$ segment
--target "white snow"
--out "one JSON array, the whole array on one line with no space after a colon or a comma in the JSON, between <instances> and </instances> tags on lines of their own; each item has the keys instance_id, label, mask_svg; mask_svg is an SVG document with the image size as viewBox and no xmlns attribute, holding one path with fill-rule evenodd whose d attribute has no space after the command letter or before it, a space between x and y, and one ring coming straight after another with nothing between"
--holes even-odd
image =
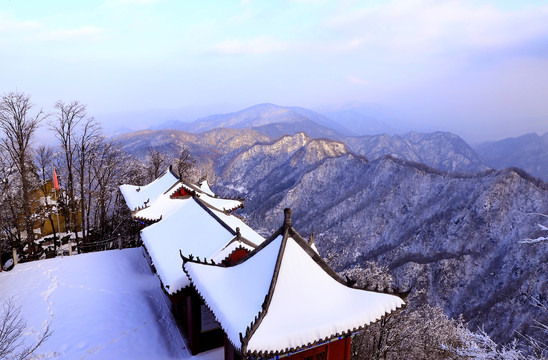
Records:
<instances>
[{"instance_id":1,"label":"white snow","mask_svg":"<svg viewBox=\"0 0 548 360\"><path fill-rule=\"evenodd\" d=\"M132 210L140 206L143 206L145 202L149 200L152 201L162 194L178 181L178 180L168 169L162 176L145 186L126 185L121 185L120 189L128 207Z\"/></svg>"},{"instance_id":2,"label":"white snow","mask_svg":"<svg viewBox=\"0 0 548 360\"><path fill-rule=\"evenodd\" d=\"M258 313L268 291L273 274L277 255L282 237L280 236L261 251L257 253L246 261L237 266L225 268L194 263L185 263L185 268L188 272L193 282L222 327L230 341L236 345L240 344L239 333L245 334L246 328Z\"/></svg>"},{"instance_id":3,"label":"white snow","mask_svg":"<svg viewBox=\"0 0 548 360\"><path fill-rule=\"evenodd\" d=\"M191 199L175 198L171 199L169 194L161 194L156 198L151 200L148 207L141 210L135 212L135 217L143 219L155 220L159 220L160 218L164 218L177 211L183 205Z\"/></svg>"},{"instance_id":4,"label":"white snow","mask_svg":"<svg viewBox=\"0 0 548 360\"><path fill-rule=\"evenodd\" d=\"M354 330L377 320L382 316L404 305L403 300L396 296L349 288L339 283L324 271L293 239L289 238L284 253L274 293L266 315L248 343L247 351L283 351L288 348L303 346L328 337ZM239 333L245 334L245 330L257 315L268 292L281 242L281 236L246 261L236 266L225 268L187 262L185 266L193 282L231 340L236 346L240 346Z\"/></svg>"},{"instance_id":5,"label":"white snow","mask_svg":"<svg viewBox=\"0 0 548 360\"><path fill-rule=\"evenodd\" d=\"M248 351L278 351L288 348L297 347L352 330L376 321L386 314L391 312L404 305L403 300L397 296L355 289L342 285L330 276L314 262L296 242L289 238L286 246L273 298L267 313L261 324L248 343Z\"/></svg>"},{"instance_id":6,"label":"white snow","mask_svg":"<svg viewBox=\"0 0 548 360\"><path fill-rule=\"evenodd\" d=\"M150 200L150 206L134 213L137 218L155 220L161 220L141 230L142 239L159 276L167 292L172 294L190 285L190 281L182 269L182 262L179 250L186 256L192 255L202 258L212 259L217 262L222 260L229 255L228 250L233 250L239 245L249 249L250 247L240 242L233 244L227 249L226 245L235 237L236 229L240 228L241 235L246 239L257 245L263 242L264 238L235 216L216 209L218 205L222 210L236 207L240 205L240 201L214 198L202 193L198 199L190 198L170 198L171 193L177 190L173 187L173 191L165 192ZM209 204L209 210L231 229L232 233L203 208L197 201ZM188 185L180 184L192 190Z\"/></svg>"},{"instance_id":7,"label":"white snow","mask_svg":"<svg viewBox=\"0 0 548 360\"><path fill-rule=\"evenodd\" d=\"M138 211L134 214L137 218L155 220L165 217L178 210L182 202L189 201L191 198L170 198L171 194L176 191L176 187L173 190L159 195L155 198L151 198L147 208ZM199 199L205 203L222 213L224 211L231 211L241 206L242 202L238 200L215 198L203 193L199 195ZM192 190L195 190L183 184L180 185L185 188Z\"/></svg>"},{"instance_id":8,"label":"white snow","mask_svg":"<svg viewBox=\"0 0 548 360\"><path fill-rule=\"evenodd\" d=\"M239 248L243 248L247 250L249 252L251 252L254 248L243 242L234 240L227 245L211 256L211 259L217 263L218 263L225 259L230 255L236 250Z\"/></svg>"},{"instance_id":9,"label":"white snow","mask_svg":"<svg viewBox=\"0 0 548 360\"><path fill-rule=\"evenodd\" d=\"M54 333L37 351L38 359L193 359L210 360L223 358L222 348L195 357L191 357L171 315L166 295L162 291L157 277L153 275L143 256L141 248L92 253L37 261L17 265L12 271L0 273L0 302L10 298L19 306L28 326L24 340L29 343L35 339L35 335L43 330L45 324L50 322Z\"/></svg>"},{"instance_id":10,"label":"white snow","mask_svg":"<svg viewBox=\"0 0 548 360\"><path fill-rule=\"evenodd\" d=\"M178 201L177 211L172 212L160 221L147 227L141 231L143 242L149 253L158 274L169 294L174 293L190 284L189 280L183 270L179 250L186 256L193 255L202 259L206 258L216 261L223 260L219 257L226 253L221 250L236 236L224 227L201 207L194 199L174 199L169 201ZM248 236L247 225L232 216L217 212L219 216L223 215L223 220L236 224L244 228ZM265 240L257 234L253 239L257 240L257 235L261 240ZM242 230L242 236L246 237Z\"/></svg>"},{"instance_id":11,"label":"white snow","mask_svg":"<svg viewBox=\"0 0 548 360\"><path fill-rule=\"evenodd\" d=\"M215 196L215 194L211 189L207 180L204 180L199 184L201 191L213 197Z\"/></svg>"},{"instance_id":12,"label":"white snow","mask_svg":"<svg viewBox=\"0 0 548 360\"><path fill-rule=\"evenodd\" d=\"M241 235L248 240L252 242L257 245L260 245L265 239L254 230L246 224L240 219L235 216L211 209L214 214L232 229L236 232L236 228L240 228Z\"/></svg>"},{"instance_id":13,"label":"white snow","mask_svg":"<svg viewBox=\"0 0 548 360\"><path fill-rule=\"evenodd\" d=\"M223 211L231 211L238 208L242 205L242 201L238 200L230 199L225 199L212 197L206 194L200 195L200 199L216 209Z\"/></svg>"},{"instance_id":14,"label":"white snow","mask_svg":"<svg viewBox=\"0 0 548 360\"><path fill-rule=\"evenodd\" d=\"M539 237L534 239L528 238L524 239L520 241L520 243L525 244L533 244L542 243L548 241L548 237Z\"/></svg>"}]
</instances>

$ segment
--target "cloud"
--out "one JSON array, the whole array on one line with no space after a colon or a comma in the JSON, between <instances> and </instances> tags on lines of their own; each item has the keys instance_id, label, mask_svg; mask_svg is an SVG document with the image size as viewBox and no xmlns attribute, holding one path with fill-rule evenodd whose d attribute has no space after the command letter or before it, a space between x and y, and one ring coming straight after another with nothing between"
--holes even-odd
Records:
<instances>
[{"instance_id":1,"label":"cloud","mask_svg":"<svg viewBox=\"0 0 548 360\"><path fill-rule=\"evenodd\" d=\"M252 39L246 40L231 39L215 44L211 49L212 52L225 55L256 55L276 53L281 52L287 49L288 44L265 37L257 37Z\"/></svg>"},{"instance_id":2,"label":"cloud","mask_svg":"<svg viewBox=\"0 0 548 360\"><path fill-rule=\"evenodd\" d=\"M117 6L136 6L149 5L161 2L163 0L107 0L104 4L104 6L108 7Z\"/></svg>"},{"instance_id":3,"label":"cloud","mask_svg":"<svg viewBox=\"0 0 548 360\"><path fill-rule=\"evenodd\" d=\"M39 38L48 41L70 41L74 40L87 41L99 41L103 39L108 37L108 31L107 29L90 26L86 26L82 27L69 29L50 29L44 32L40 33Z\"/></svg>"},{"instance_id":4,"label":"cloud","mask_svg":"<svg viewBox=\"0 0 548 360\"><path fill-rule=\"evenodd\" d=\"M346 43L349 50L353 48L347 44L355 44L354 49L364 48L374 49L392 54L399 52L420 57L428 56L467 55L489 51L516 50L518 55L521 44L534 43L548 40L548 7L527 7L511 11L485 3L476 3L452 0L442 2L431 0L393 0L373 6L355 7L345 5L341 5L324 19L323 25L330 31L337 31L340 35L341 43Z\"/></svg>"},{"instance_id":5,"label":"cloud","mask_svg":"<svg viewBox=\"0 0 548 360\"><path fill-rule=\"evenodd\" d=\"M5 13L0 12L0 34L6 32L4 33L17 32L26 32L40 30L41 28L41 23L34 21L21 21L14 18L11 14Z\"/></svg>"},{"instance_id":6,"label":"cloud","mask_svg":"<svg viewBox=\"0 0 548 360\"><path fill-rule=\"evenodd\" d=\"M85 26L74 28L53 28L43 23L37 21L19 20L10 15L0 13L0 40L17 44L26 42L47 41L97 41L107 37L109 31L108 29L91 26Z\"/></svg>"},{"instance_id":7,"label":"cloud","mask_svg":"<svg viewBox=\"0 0 548 360\"><path fill-rule=\"evenodd\" d=\"M368 85L369 83L369 82L356 76L352 75L350 77L349 75L348 81L353 84L360 85Z\"/></svg>"}]
</instances>

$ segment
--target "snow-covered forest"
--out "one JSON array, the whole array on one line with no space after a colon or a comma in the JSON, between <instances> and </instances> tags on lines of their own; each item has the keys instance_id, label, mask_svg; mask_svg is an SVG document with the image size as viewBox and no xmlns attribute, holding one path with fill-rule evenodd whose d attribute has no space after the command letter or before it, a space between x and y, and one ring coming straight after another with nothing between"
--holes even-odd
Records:
<instances>
[{"instance_id":1,"label":"snow-covered forest","mask_svg":"<svg viewBox=\"0 0 548 360\"><path fill-rule=\"evenodd\" d=\"M136 231L131 221L131 217L117 188L122 183L145 184L153 180L171 164L183 174L191 170L194 162L186 148L181 148L180 157L175 159L158 151L151 149L145 159L139 160L123 151L119 145L104 135L98 122L87 113L86 105L76 101L67 102L59 101L55 104L55 112L48 115L33 104L30 95L18 92L3 94L0 103L0 248L3 264L11 257L15 248L21 261L45 257L47 252L57 252L60 245L59 232L66 238L71 238L76 251L85 251L88 244L122 235L134 235ZM46 128L51 136L51 143L47 145L37 145L36 134L39 127Z\"/></svg>"}]
</instances>

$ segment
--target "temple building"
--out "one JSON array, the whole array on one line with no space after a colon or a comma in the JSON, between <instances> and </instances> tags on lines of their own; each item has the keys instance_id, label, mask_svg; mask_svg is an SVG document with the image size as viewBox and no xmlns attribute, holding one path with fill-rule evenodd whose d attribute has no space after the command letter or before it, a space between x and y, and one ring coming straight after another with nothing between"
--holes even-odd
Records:
<instances>
[{"instance_id":1,"label":"temple building","mask_svg":"<svg viewBox=\"0 0 548 360\"><path fill-rule=\"evenodd\" d=\"M263 242L264 238L239 219L229 213L243 206L243 199L220 199L213 193L205 179L196 184L192 184L178 178L168 169L162 176L146 186L122 185L120 189L128 206L132 211L133 218L147 225L141 231L143 246L150 260L151 265L157 274L167 295L171 301L173 313L187 337L192 354L222 346L223 342L222 331L205 305L190 286L190 281L182 269L180 251L184 254L192 253L201 258L206 258L218 262L230 263L239 259Z\"/></svg>"},{"instance_id":2,"label":"temple building","mask_svg":"<svg viewBox=\"0 0 548 360\"><path fill-rule=\"evenodd\" d=\"M270 359L284 357L297 360L348 360L350 356L351 335L406 304L399 295L362 290L350 287L337 275L291 226L290 210L286 208L284 224L280 229L249 254L235 263L215 264L201 261L192 255L183 257L185 271L202 299L218 321L225 334L225 360L240 359Z\"/></svg>"}]
</instances>

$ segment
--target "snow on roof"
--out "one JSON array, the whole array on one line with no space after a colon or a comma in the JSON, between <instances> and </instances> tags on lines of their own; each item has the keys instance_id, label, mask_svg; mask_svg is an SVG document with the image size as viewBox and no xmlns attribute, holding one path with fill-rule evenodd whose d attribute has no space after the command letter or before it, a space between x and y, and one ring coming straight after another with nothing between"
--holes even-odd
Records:
<instances>
[{"instance_id":1,"label":"snow on roof","mask_svg":"<svg viewBox=\"0 0 548 360\"><path fill-rule=\"evenodd\" d=\"M246 327L249 326L254 317L261 311L261 306L269 289L270 281L273 277L277 253L283 237L279 236L267 247L246 261L237 266L224 268L215 266L209 266L197 263L187 262L184 266L191 278L193 283L221 325L230 340L234 344L240 344L239 333L245 334Z\"/></svg>"},{"instance_id":2,"label":"snow on roof","mask_svg":"<svg viewBox=\"0 0 548 360\"><path fill-rule=\"evenodd\" d=\"M199 186L202 191L203 192L213 197L215 196L208 183L207 179L205 179L200 182L199 181Z\"/></svg>"},{"instance_id":3,"label":"snow on roof","mask_svg":"<svg viewBox=\"0 0 548 360\"><path fill-rule=\"evenodd\" d=\"M157 221L177 210L180 205L180 202L186 200L183 198L173 197L171 196L182 188L183 188L198 197L213 210L217 210L223 213L232 211L243 206L243 200L233 199L224 199L210 196L201 192L198 187L191 184L181 182L176 186L172 186L170 190L158 195L156 198L151 199L151 200L147 207L136 211L134 214L135 218L152 221Z\"/></svg>"},{"instance_id":4,"label":"snow on roof","mask_svg":"<svg viewBox=\"0 0 548 360\"><path fill-rule=\"evenodd\" d=\"M206 194L202 194L199 198L212 207L218 210L223 211L230 212L238 208L242 207L244 201L235 199L224 199L220 198L212 197Z\"/></svg>"},{"instance_id":5,"label":"snow on roof","mask_svg":"<svg viewBox=\"0 0 548 360\"><path fill-rule=\"evenodd\" d=\"M240 239L235 238L216 253L211 256L211 260L217 263L221 262L231 255L232 253L238 249L244 249L250 252L256 247L252 246L247 243L239 240Z\"/></svg>"},{"instance_id":6,"label":"snow on roof","mask_svg":"<svg viewBox=\"0 0 548 360\"><path fill-rule=\"evenodd\" d=\"M398 296L350 288L340 279L289 225L285 225L275 235L234 266L224 267L187 261L184 266L194 285L214 314L232 343L243 353L249 355L273 355L286 353L312 344L356 331L404 305L404 301Z\"/></svg>"},{"instance_id":7,"label":"snow on roof","mask_svg":"<svg viewBox=\"0 0 548 360\"><path fill-rule=\"evenodd\" d=\"M241 221L233 216L207 208L199 199L193 198L187 199L169 199L169 201L178 203L176 208L160 221L147 227L141 231L143 242L150 256L160 278L167 292L172 294L188 286L190 282L183 270L181 264L180 251L186 256L192 255L217 261L222 261L227 255L227 246L235 237L237 233L233 225L243 228L242 236L252 242L253 247L241 241L237 241L233 246L234 250L239 246L246 248L253 248L265 240Z\"/></svg>"},{"instance_id":8,"label":"snow on roof","mask_svg":"<svg viewBox=\"0 0 548 360\"><path fill-rule=\"evenodd\" d=\"M220 211L226 212L230 212L234 210L243 206L243 199L226 199L217 197L210 189L209 186L200 186L195 185L187 182L181 181L181 186L191 193L196 194L202 201L206 203L210 206Z\"/></svg>"},{"instance_id":9,"label":"snow on roof","mask_svg":"<svg viewBox=\"0 0 548 360\"><path fill-rule=\"evenodd\" d=\"M156 221L168 216L172 213L176 212L184 203L186 199L182 199L178 198L174 199L171 199L169 194L163 193L156 198L151 201L149 206L145 208L139 210L134 213L134 218Z\"/></svg>"},{"instance_id":10,"label":"snow on roof","mask_svg":"<svg viewBox=\"0 0 548 360\"><path fill-rule=\"evenodd\" d=\"M171 173L169 169L164 175L137 192L131 185L123 185L121 189L129 206L141 201L148 201L147 207L134 212L135 218L156 222L141 231L144 245L167 292L172 294L190 285L189 280L181 266L180 252L187 256L192 255L217 261L224 260L230 253L238 248L253 249L265 240L240 219L227 213L244 205L242 200L217 198L204 179L199 186L171 176L175 182L166 181ZM193 196L174 196L182 187ZM146 199L142 196L143 191L147 194ZM241 235L236 236L239 230Z\"/></svg>"},{"instance_id":11,"label":"snow on roof","mask_svg":"<svg viewBox=\"0 0 548 360\"><path fill-rule=\"evenodd\" d=\"M217 252L235 236L225 228L215 219L207 214L195 200L190 199L170 200L179 203L177 210L160 221L145 228L141 232L143 242L152 260L158 274L168 293L174 293L189 285L189 281L181 266L180 249L184 255L192 255L203 257L209 257Z\"/></svg>"},{"instance_id":12,"label":"snow on roof","mask_svg":"<svg viewBox=\"0 0 548 360\"><path fill-rule=\"evenodd\" d=\"M239 228L241 233L244 238L250 241L256 245L260 245L265 239L249 226L244 222L236 216L219 211L214 209L210 209L212 213L233 230L236 231L237 228Z\"/></svg>"},{"instance_id":13,"label":"snow on roof","mask_svg":"<svg viewBox=\"0 0 548 360\"><path fill-rule=\"evenodd\" d=\"M145 186L138 186L125 184L120 186L120 189L128 207L133 210L144 205L145 202L153 200L166 191L179 180L177 179L168 168L164 174L152 182Z\"/></svg>"},{"instance_id":14,"label":"snow on roof","mask_svg":"<svg viewBox=\"0 0 548 360\"><path fill-rule=\"evenodd\" d=\"M49 339L38 348L33 358L80 359L192 359L170 313L169 301L159 286L158 278L152 273L139 248L123 249L61 257L19 264L12 271L0 273L0 304L7 299L12 298L16 306L21 306L21 313L28 324L22 339L26 345L36 340L35 333L43 331L44 323L50 322L53 333ZM222 352L215 358L222 359Z\"/></svg>"}]
</instances>

